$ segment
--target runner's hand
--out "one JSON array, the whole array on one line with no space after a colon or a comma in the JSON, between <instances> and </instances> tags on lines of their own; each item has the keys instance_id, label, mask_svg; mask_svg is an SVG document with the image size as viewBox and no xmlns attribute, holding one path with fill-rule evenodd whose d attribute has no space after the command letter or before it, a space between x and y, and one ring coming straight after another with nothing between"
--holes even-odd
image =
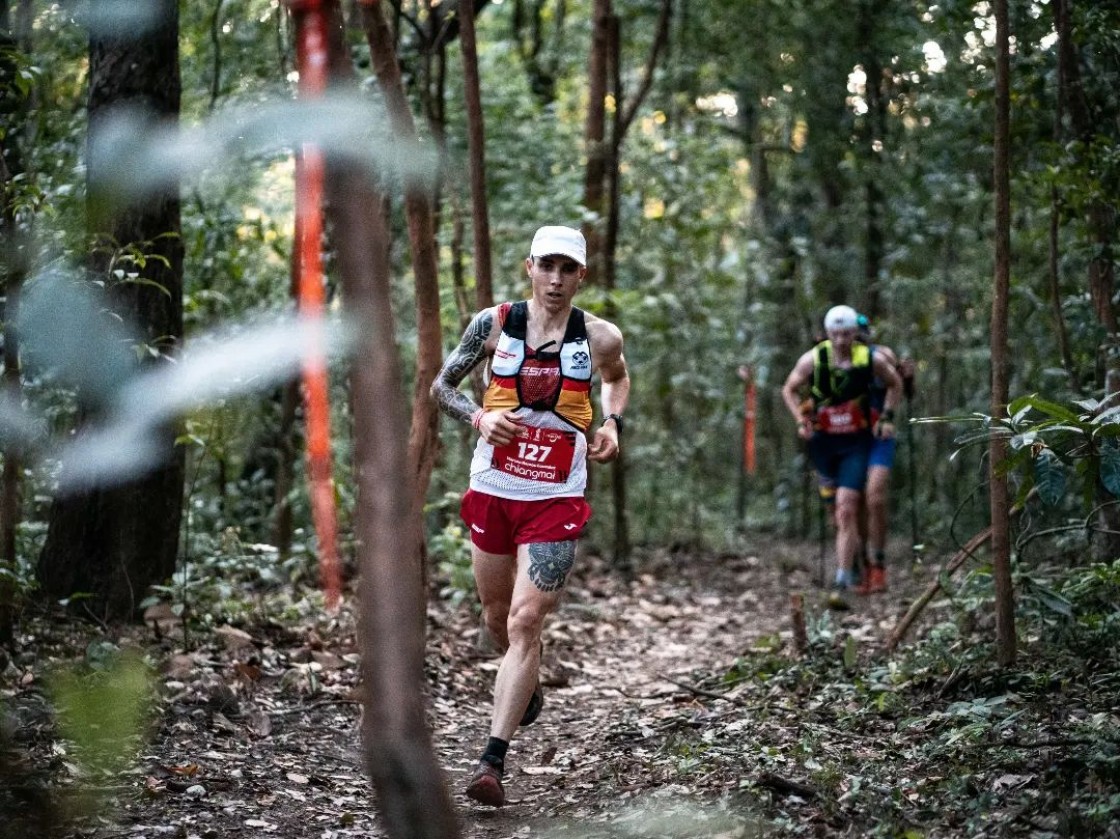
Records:
<instances>
[{"instance_id":1,"label":"runner's hand","mask_svg":"<svg viewBox=\"0 0 1120 839\"><path fill-rule=\"evenodd\" d=\"M524 433L519 421L518 417L513 411L490 411L483 414L479 423L478 429L485 442L495 446L505 446Z\"/></svg>"},{"instance_id":2,"label":"runner's hand","mask_svg":"<svg viewBox=\"0 0 1120 839\"><path fill-rule=\"evenodd\" d=\"M895 427L893 422L884 419L880 419L876 424L874 428L874 436L878 439L892 439L895 435Z\"/></svg>"},{"instance_id":3,"label":"runner's hand","mask_svg":"<svg viewBox=\"0 0 1120 839\"><path fill-rule=\"evenodd\" d=\"M612 423L598 427L588 447L588 459L595 462L603 463L611 461L617 457L619 450L618 435L617 430Z\"/></svg>"}]
</instances>

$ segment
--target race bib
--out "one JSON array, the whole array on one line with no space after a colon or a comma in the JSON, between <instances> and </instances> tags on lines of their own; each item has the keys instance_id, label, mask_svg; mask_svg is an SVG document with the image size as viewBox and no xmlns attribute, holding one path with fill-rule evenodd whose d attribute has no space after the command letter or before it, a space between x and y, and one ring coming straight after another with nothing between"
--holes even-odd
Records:
<instances>
[{"instance_id":1,"label":"race bib","mask_svg":"<svg viewBox=\"0 0 1120 839\"><path fill-rule=\"evenodd\" d=\"M851 433L865 429L867 425L864 413L856 402L847 402L836 406L828 406L819 410L816 419L818 429L825 433Z\"/></svg>"},{"instance_id":2,"label":"race bib","mask_svg":"<svg viewBox=\"0 0 1120 839\"><path fill-rule=\"evenodd\" d=\"M576 447L576 432L530 427L524 427L524 434L507 445L494 448L491 464L492 468L523 479L554 483L563 483L568 479L573 463Z\"/></svg>"}]
</instances>

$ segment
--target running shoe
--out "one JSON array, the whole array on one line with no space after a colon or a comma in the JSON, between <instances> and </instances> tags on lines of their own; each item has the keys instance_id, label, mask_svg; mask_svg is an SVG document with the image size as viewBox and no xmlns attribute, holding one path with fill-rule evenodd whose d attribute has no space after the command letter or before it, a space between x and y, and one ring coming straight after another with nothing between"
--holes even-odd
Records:
<instances>
[{"instance_id":1,"label":"running shoe","mask_svg":"<svg viewBox=\"0 0 1120 839\"><path fill-rule=\"evenodd\" d=\"M496 807L504 806L505 800L501 771L491 763L481 759L466 789L466 795L471 799L481 804Z\"/></svg>"},{"instance_id":2,"label":"running shoe","mask_svg":"<svg viewBox=\"0 0 1120 839\"><path fill-rule=\"evenodd\" d=\"M542 687L539 680L530 698L519 725L523 727L530 725L537 720L543 707L544 700Z\"/></svg>"},{"instance_id":3,"label":"running shoe","mask_svg":"<svg viewBox=\"0 0 1120 839\"><path fill-rule=\"evenodd\" d=\"M887 586L885 569L881 566L871 566L868 571L866 580L856 587L857 594L865 595L887 591Z\"/></svg>"}]
</instances>

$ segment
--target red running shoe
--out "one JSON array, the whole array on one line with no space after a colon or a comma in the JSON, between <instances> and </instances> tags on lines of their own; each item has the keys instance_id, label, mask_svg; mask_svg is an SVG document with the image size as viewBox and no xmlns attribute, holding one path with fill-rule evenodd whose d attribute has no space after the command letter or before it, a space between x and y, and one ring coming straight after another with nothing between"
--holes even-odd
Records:
<instances>
[{"instance_id":1,"label":"red running shoe","mask_svg":"<svg viewBox=\"0 0 1120 839\"><path fill-rule=\"evenodd\" d=\"M884 567L871 565L867 570L867 573L865 578L856 589L858 594L865 595L887 591L886 571Z\"/></svg>"},{"instance_id":2,"label":"red running shoe","mask_svg":"<svg viewBox=\"0 0 1120 839\"><path fill-rule=\"evenodd\" d=\"M501 772L492 764L482 759L478 765L466 790L466 795L473 800L481 804L497 807L503 806L505 802L504 791L501 778Z\"/></svg>"}]
</instances>

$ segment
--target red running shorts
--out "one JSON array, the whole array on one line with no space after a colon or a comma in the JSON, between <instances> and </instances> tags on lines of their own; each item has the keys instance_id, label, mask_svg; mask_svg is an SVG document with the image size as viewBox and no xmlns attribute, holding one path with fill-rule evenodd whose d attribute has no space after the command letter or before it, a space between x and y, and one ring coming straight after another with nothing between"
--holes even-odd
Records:
<instances>
[{"instance_id":1,"label":"red running shorts","mask_svg":"<svg viewBox=\"0 0 1120 839\"><path fill-rule=\"evenodd\" d=\"M591 515L591 508L583 497L564 497L539 500L510 500L468 489L463 497L460 510L461 519L470 531L472 543L486 553L514 556L518 545L568 541L578 539Z\"/></svg>"}]
</instances>

